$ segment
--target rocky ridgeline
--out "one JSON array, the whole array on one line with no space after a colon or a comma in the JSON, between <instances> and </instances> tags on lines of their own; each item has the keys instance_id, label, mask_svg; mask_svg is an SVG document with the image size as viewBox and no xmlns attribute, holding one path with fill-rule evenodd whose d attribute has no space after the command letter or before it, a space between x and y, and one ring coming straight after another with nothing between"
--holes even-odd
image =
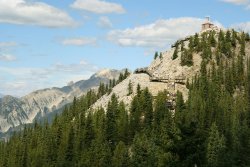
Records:
<instances>
[{"instance_id":1,"label":"rocky ridgeline","mask_svg":"<svg viewBox=\"0 0 250 167\"><path fill-rule=\"evenodd\" d=\"M25 96L20 98L16 98L11 96L5 96L0 99L0 134L7 131L12 128L16 127L23 124L32 123L36 119L40 119L45 117L57 110L61 108L67 104L72 102L74 97L78 97L84 94L90 89L95 89L99 87L100 82L108 83L110 79L118 78L120 73L124 71L104 69L100 71L92 76L87 80L82 80L75 83L71 83L70 85L60 88L49 88L35 91Z\"/></svg>"},{"instance_id":2,"label":"rocky ridgeline","mask_svg":"<svg viewBox=\"0 0 250 167\"><path fill-rule=\"evenodd\" d=\"M191 82L194 76L199 75L202 61L207 62L206 67L207 71L211 70L213 64L218 63L217 56L218 50L221 49L221 55L219 56L225 64L233 60L230 58L235 54L241 54L242 45L241 41L250 41L249 35L241 32L237 32L233 30L213 29L207 29L194 35L178 40L168 51L160 53L160 56L156 56L153 62L147 67L139 68L125 80L121 83L115 86L109 95L105 95L95 103L91 108L95 109L102 106L102 107L106 108L112 94L116 94L120 101L124 101L128 108L132 99L135 95L137 85L140 84L141 88L148 87L154 97L160 91L166 90L173 94L179 91L183 93L184 100L187 100L188 96L188 90L185 85L187 81ZM244 46L244 51L246 56L243 61L247 63L246 58L249 58L250 46L248 42ZM130 81L133 86L133 94L128 95L128 85ZM182 77L182 81L180 83L175 79ZM232 48L224 49L229 46L233 46ZM197 45L196 39L199 41ZM245 39L243 40L243 35Z\"/></svg>"},{"instance_id":3,"label":"rocky ridgeline","mask_svg":"<svg viewBox=\"0 0 250 167\"><path fill-rule=\"evenodd\" d=\"M156 58L147 69L149 70L153 77L160 78L169 78L169 80L164 82L157 82L151 81L151 76L145 73L136 73L132 74L126 79L122 82L114 87L109 95L105 95L98 100L92 107L93 109L97 109L98 107L102 107L106 108L111 98L111 96L114 92L118 96L119 100L124 102L128 107L134 96L135 96L137 86L139 83L142 89L148 87L149 91L155 96L160 91L166 90L174 94L178 90L182 92L185 100L187 99L188 95L188 90L185 84L179 84L173 81L180 76L185 76L185 83L187 79L191 80L191 78L198 74L200 69L200 65L202 60L201 56L198 54L193 54L193 60L194 64L190 67L186 66L180 66L180 52L179 55L174 61L172 58L175 48L171 48L169 51L163 52L161 57ZM130 81L133 87L133 93L130 95L128 95L128 87Z\"/></svg>"}]
</instances>

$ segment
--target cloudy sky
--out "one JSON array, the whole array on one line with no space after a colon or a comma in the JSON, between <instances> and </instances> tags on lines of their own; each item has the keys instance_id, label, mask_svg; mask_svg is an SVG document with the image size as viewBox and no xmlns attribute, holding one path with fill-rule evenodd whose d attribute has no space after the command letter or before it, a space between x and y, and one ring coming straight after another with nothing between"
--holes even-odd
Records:
<instances>
[{"instance_id":1,"label":"cloudy sky","mask_svg":"<svg viewBox=\"0 0 250 167\"><path fill-rule=\"evenodd\" d=\"M154 52L167 50L176 39L198 32L205 16L210 16L215 23L226 28L234 27L240 30L250 31L250 0L147 0L37 0L0 0L0 89L0 93L4 94L8 94L20 97L34 90L49 87L59 87L65 85L69 82L88 78L92 74L97 71L104 68L122 69L126 67L133 70L137 67L147 66L152 61Z\"/></svg>"}]
</instances>

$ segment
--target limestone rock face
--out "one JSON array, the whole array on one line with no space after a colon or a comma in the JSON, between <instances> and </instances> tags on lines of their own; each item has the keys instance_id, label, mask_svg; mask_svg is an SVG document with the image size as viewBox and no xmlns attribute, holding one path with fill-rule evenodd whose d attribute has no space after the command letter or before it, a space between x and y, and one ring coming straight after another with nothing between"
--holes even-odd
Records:
<instances>
[{"instance_id":1,"label":"limestone rock face","mask_svg":"<svg viewBox=\"0 0 250 167\"><path fill-rule=\"evenodd\" d=\"M107 83L109 82L109 79L118 78L120 73L125 71L105 69L98 72L92 76L87 80L82 80L75 83L68 84L68 85L61 88L49 88L35 91L27 95L20 98L16 98L11 96L5 96L0 99L0 134L6 132L10 129L24 124L31 123L36 119L40 119L45 117L69 103L72 102L74 97L78 97L84 94L90 89L96 89L99 85L100 82Z\"/></svg>"},{"instance_id":2,"label":"limestone rock face","mask_svg":"<svg viewBox=\"0 0 250 167\"><path fill-rule=\"evenodd\" d=\"M176 48L176 44L172 45L172 48L167 51L163 52L161 56L157 57L148 67L138 68L135 72L137 73L132 74L125 80L119 84L114 87L109 95L105 95L95 103L91 108L96 109L102 106L106 110L107 105L110 100L113 93L117 95L120 101L124 101L128 108L129 105L134 96L135 96L137 84L140 84L142 89L148 87L151 93L155 96L160 91L166 90L173 94L179 91L183 93L183 97L186 102L188 95L188 90L185 84L187 80L192 81L192 78L200 72L200 67L202 59L201 53L193 53L193 65L189 67L187 66L181 66L181 53L180 44L183 42L184 49L188 49L189 42L190 36L179 40L175 43L179 43L178 53L178 57L174 60L172 60L173 55ZM250 44L248 43L245 47L246 58L250 58ZM133 86L134 93L128 96L128 85L130 81ZM215 48L211 48L212 53L212 59L216 61ZM212 29L215 33L215 39L218 40L219 29ZM185 78L182 83L175 82L180 76L184 76ZM240 52L240 46L238 43L235 49L236 54ZM207 69L211 68L212 62L211 60L207 66ZM163 82L154 82L161 78ZM203 32L198 33L200 39ZM208 32L212 30L208 29L205 31Z\"/></svg>"},{"instance_id":3,"label":"limestone rock face","mask_svg":"<svg viewBox=\"0 0 250 167\"><path fill-rule=\"evenodd\" d=\"M167 78L170 80L163 82L152 82L149 75L143 73L135 74L137 73L132 74L126 79L122 82L114 87L109 95L105 95L98 100L91 108L96 109L99 107L104 107L106 110L107 105L110 100L113 93L114 93L118 96L119 100L124 102L128 107L133 98L136 94L136 88L139 83L142 89L148 87L149 91L153 94L153 96L157 95L159 91L167 90L172 93L176 93L178 90L182 92L185 100L187 99L188 95L188 90L184 84L178 84L173 81L180 76L185 76L185 83L187 79L191 80L198 72L199 74L201 59L202 61L201 57L198 53L193 55L193 60L194 64L190 67L186 66L180 66L180 54L176 60L172 60L172 56L174 52L174 47L168 51L162 53L162 58L159 57L150 64L147 69L154 77L159 78ZM128 96L128 85L130 81L133 86L133 94Z\"/></svg>"}]
</instances>

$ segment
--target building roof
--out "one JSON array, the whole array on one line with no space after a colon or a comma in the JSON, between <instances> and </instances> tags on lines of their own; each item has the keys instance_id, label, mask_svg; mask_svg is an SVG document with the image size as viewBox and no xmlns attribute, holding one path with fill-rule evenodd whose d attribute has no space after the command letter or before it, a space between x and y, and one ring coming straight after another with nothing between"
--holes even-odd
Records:
<instances>
[{"instance_id":1,"label":"building roof","mask_svg":"<svg viewBox=\"0 0 250 167\"><path fill-rule=\"evenodd\" d=\"M207 24L211 25L215 25L214 24L210 22L206 22L201 25L203 25Z\"/></svg>"}]
</instances>

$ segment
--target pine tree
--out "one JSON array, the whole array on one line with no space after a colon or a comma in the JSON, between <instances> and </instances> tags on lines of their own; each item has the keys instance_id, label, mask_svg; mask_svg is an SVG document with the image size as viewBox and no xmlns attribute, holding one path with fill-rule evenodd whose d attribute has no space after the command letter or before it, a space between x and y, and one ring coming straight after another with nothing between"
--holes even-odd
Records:
<instances>
[{"instance_id":1,"label":"pine tree","mask_svg":"<svg viewBox=\"0 0 250 167\"><path fill-rule=\"evenodd\" d=\"M144 120L145 126L146 128L150 128L152 124L153 120L153 101L152 96L147 87L143 92L142 101L142 109L144 112Z\"/></svg>"},{"instance_id":2,"label":"pine tree","mask_svg":"<svg viewBox=\"0 0 250 167\"><path fill-rule=\"evenodd\" d=\"M88 152L88 156L86 160L85 164L81 165L84 166L103 167L110 167L112 155L112 153L108 143L105 141L94 140L92 144L91 148Z\"/></svg>"},{"instance_id":3,"label":"pine tree","mask_svg":"<svg viewBox=\"0 0 250 167\"><path fill-rule=\"evenodd\" d=\"M129 137L130 143L134 137L135 134L141 130L141 121L140 123L141 117L141 113L139 99L140 95L136 95L133 99L131 103L130 110L129 127Z\"/></svg>"},{"instance_id":4,"label":"pine tree","mask_svg":"<svg viewBox=\"0 0 250 167\"><path fill-rule=\"evenodd\" d=\"M121 141L122 141L127 144L128 143L129 127L128 112L126 111L124 102L122 102L119 104L118 111L119 111L117 121L117 127L118 139L116 140Z\"/></svg>"},{"instance_id":5,"label":"pine tree","mask_svg":"<svg viewBox=\"0 0 250 167\"><path fill-rule=\"evenodd\" d=\"M195 49L196 52L200 52L202 50L200 41L199 37L200 36L196 33L194 37L194 42L193 42Z\"/></svg>"},{"instance_id":6,"label":"pine tree","mask_svg":"<svg viewBox=\"0 0 250 167\"><path fill-rule=\"evenodd\" d=\"M215 167L220 167L223 160L222 157L224 153L225 149L225 140L224 136L220 135L217 127L215 123L211 126L208 139L207 149L207 153L206 158L207 156L207 162L208 166Z\"/></svg>"},{"instance_id":7,"label":"pine tree","mask_svg":"<svg viewBox=\"0 0 250 167\"><path fill-rule=\"evenodd\" d=\"M94 141L95 136L93 126L92 114L89 113L87 116L84 130L84 141L83 139L84 143L83 148L87 149L90 148L92 141L93 139Z\"/></svg>"},{"instance_id":8,"label":"pine tree","mask_svg":"<svg viewBox=\"0 0 250 167\"><path fill-rule=\"evenodd\" d=\"M140 95L141 91L141 87L139 83L137 85L137 95Z\"/></svg>"},{"instance_id":9,"label":"pine tree","mask_svg":"<svg viewBox=\"0 0 250 167\"><path fill-rule=\"evenodd\" d=\"M233 28L232 32L232 36L231 43L233 47L236 47L237 43L237 34Z\"/></svg>"},{"instance_id":10,"label":"pine tree","mask_svg":"<svg viewBox=\"0 0 250 167\"><path fill-rule=\"evenodd\" d=\"M124 79L126 79L130 74L130 73L126 67L124 74Z\"/></svg>"},{"instance_id":11,"label":"pine tree","mask_svg":"<svg viewBox=\"0 0 250 167\"><path fill-rule=\"evenodd\" d=\"M162 52L160 52L160 57L159 55L160 61L163 57L163 56Z\"/></svg>"},{"instance_id":12,"label":"pine tree","mask_svg":"<svg viewBox=\"0 0 250 167\"><path fill-rule=\"evenodd\" d=\"M167 96L167 92L159 92L157 96L155 101L155 105L153 125L156 132L160 130L161 123L160 125L161 120L164 118L164 113L168 112L168 109L166 103Z\"/></svg>"},{"instance_id":13,"label":"pine tree","mask_svg":"<svg viewBox=\"0 0 250 167\"><path fill-rule=\"evenodd\" d=\"M115 94L112 94L111 98L111 102L108 103L107 111L106 115L106 119L107 123L106 130L107 140L110 145L110 146L112 150L114 149L117 142L117 129L116 122L118 115L118 100Z\"/></svg>"},{"instance_id":14,"label":"pine tree","mask_svg":"<svg viewBox=\"0 0 250 167\"><path fill-rule=\"evenodd\" d=\"M215 38L215 33L213 30L210 34L210 43L212 47L216 47L217 42Z\"/></svg>"},{"instance_id":15,"label":"pine tree","mask_svg":"<svg viewBox=\"0 0 250 167\"><path fill-rule=\"evenodd\" d=\"M178 46L176 46L176 47L173 54L172 59L173 60L175 60L178 56Z\"/></svg>"},{"instance_id":16,"label":"pine tree","mask_svg":"<svg viewBox=\"0 0 250 167\"><path fill-rule=\"evenodd\" d=\"M245 35L244 31L241 35L240 48L240 53L242 56L246 54L245 51Z\"/></svg>"},{"instance_id":17,"label":"pine tree","mask_svg":"<svg viewBox=\"0 0 250 167\"><path fill-rule=\"evenodd\" d=\"M152 141L153 140L148 139L145 134L141 134L143 135L136 135L133 142L132 148L131 148L133 153L131 157L132 165L133 166L141 167L150 166L157 166L157 162L156 153L157 148L156 147Z\"/></svg>"},{"instance_id":18,"label":"pine tree","mask_svg":"<svg viewBox=\"0 0 250 167\"><path fill-rule=\"evenodd\" d=\"M246 33L245 35L245 39L248 43L250 41L250 37L249 33Z\"/></svg>"},{"instance_id":19,"label":"pine tree","mask_svg":"<svg viewBox=\"0 0 250 167\"><path fill-rule=\"evenodd\" d=\"M131 96L129 95L133 94L133 88L131 80L130 79L128 86L128 92L127 96Z\"/></svg>"},{"instance_id":20,"label":"pine tree","mask_svg":"<svg viewBox=\"0 0 250 167\"><path fill-rule=\"evenodd\" d=\"M183 52L185 48L184 47L184 42L182 40L181 45L181 52Z\"/></svg>"},{"instance_id":21,"label":"pine tree","mask_svg":"<svg viewBox=\"0 0 250 167\"><path fill-rule=\"evenodd\" d=\"M175 120L176 124L182 124L184 122L183 117L184 112L186 107L184 101L183 96L181 92L177 91L176 98L175 114Z\"/></svg>"},{"instance_id":22,"label":"pine tree","mask_svg":"<svg viewBox=\"0 0 250 167\"><path fill-rule=\"evenodd\" d=\"M158 52L155 52L154 59L157 59L159 55L158 56Z\"/></svg>"},{"instance_id":23,"label":"pine tree","mask_svg":"<svg viewBox=\"0 0 250 167\"><path fill-rule=\"evenodd\" d=\"M105 94L106 92L105 88L105 84L100 82L98 89L98 95L97 93L98 98L99 98ZM119 78L119 80L122 79L123 76L120 75Z\"/></svg>"},{"instance_id":24,"label":"pine tree","mask_svg":"<svg viewBox=\"0 0 250 167\"><path fill-rule=\"evenodd\" d=\"M191 66L193 65L193 55L191 51L184 48L184 50L181 55L181 66L186 66L184 65Z\"/></svg>"},{"instance_id":25,"label":"pine tree","mask_svg":"<svg viewBox=\"0 0 250 167\"><path fill-rule=\"evenodd\" d=\"M117 84L124 80L125 76L124 78L123 72L122 74L121 72L117 81Z\"/></svg>"},{"instance_id":26,"label":"pine tree","mask_svg":"<svg viewBox=\"0 0 250 167\"><path fill-rule=\"evenodd\" d=\"M128 150L126 146L123 142L120 141L116 146L115 151L114 149L114 154L112 158L112 166L117 167L127 167L131 164L129 164L130 160L129 159Z\"/></svg>"},{"instance_id":27,"label":"pine tree","mask_svg":"<svg viewBox=\"0 0 250 167\"><path fill-rule=\"evenodd\" d=\"M72 165L72 163L74 155L74 130L72 126L71 126L69 130L67 141L67 143L65 155L65 165L68 166Z\"/></svg>"}]
</instances>

